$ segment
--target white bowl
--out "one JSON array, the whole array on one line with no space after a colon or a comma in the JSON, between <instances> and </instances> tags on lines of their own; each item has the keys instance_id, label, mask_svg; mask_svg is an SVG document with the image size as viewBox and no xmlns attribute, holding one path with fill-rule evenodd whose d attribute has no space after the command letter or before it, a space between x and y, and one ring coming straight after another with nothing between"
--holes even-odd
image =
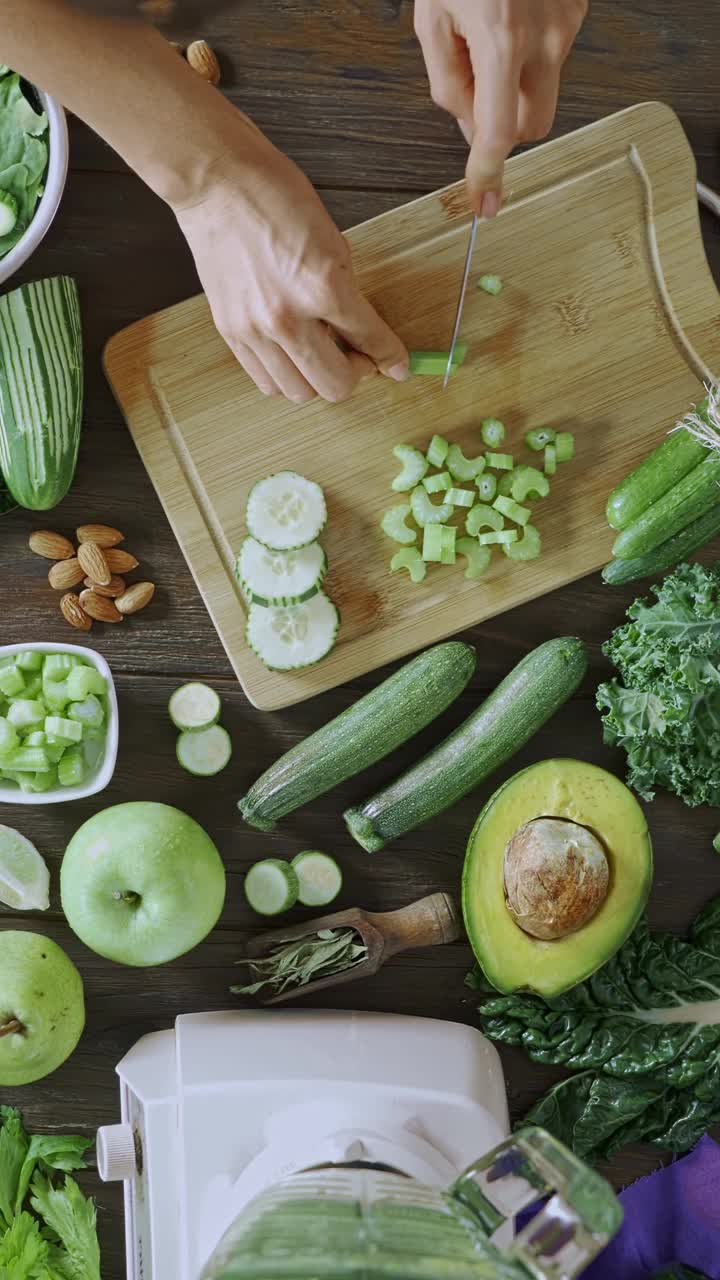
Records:
<instances>
[{"instance_id":1,"label":"white bowl","mask_svg":"<svg viewBox=\"0 0 720 1280\"><path fill-rule=\"evenodd\" d=\"M113 775L117 758L119 742L119 729L117 696L110 667L103 657L91 649L81 646L59 643L40 642L35 643L0 646L0 659L22 652L36 652L48 654L72 654L82 658L97 669L107 682L108 721L104 755L94 773L80 785L73 787L64 787L41 793L26 793L14 784L0 780L0 803L23 804L52 804L83 799L102 791L109 783Z\"/></svg>"},{"instance_id":2,"label":"white bowl","mask_svg":"<svg viewBox=\"0 0 720 1280\"><path fill-rule=\"evenodd\" d=\"M51 225L57 212L66 182L69 158L69 145L67 124L64 110L56 100L37 89L38 96L48 117L49 127L49 160L44 191L38 203L33 219L21 239L8 254L0 259L0 284L5 282L27 261L43 239Z\"/></svg>"}]
</instances>

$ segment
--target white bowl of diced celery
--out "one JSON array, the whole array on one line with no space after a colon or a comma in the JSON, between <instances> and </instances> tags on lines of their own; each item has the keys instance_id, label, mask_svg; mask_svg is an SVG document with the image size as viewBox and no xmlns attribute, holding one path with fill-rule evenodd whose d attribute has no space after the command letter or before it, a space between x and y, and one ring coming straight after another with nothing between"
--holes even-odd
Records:
<instances>
[{"instance_id":1,"label":"white bowl of diced celery","mask_svg":"<svg viewBox=\"0 0 720 1280\"><path fill-rule=\"evenodd\" d=\"M89 797L107 787L115 768L119 741L117 696L108 663L96 652L81 646L52 643L0 646L0 803L31 804L57 803Z\"/></svg>"}]
</instances>

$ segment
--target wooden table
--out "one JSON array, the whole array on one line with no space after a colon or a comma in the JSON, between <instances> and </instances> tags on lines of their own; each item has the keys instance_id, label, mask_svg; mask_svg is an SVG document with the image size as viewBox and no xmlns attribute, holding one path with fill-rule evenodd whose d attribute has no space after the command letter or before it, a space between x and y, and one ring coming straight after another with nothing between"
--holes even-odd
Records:
<instances>
[{"instance_id":1,"label":"wooden table","mask_svg":"<svg viewBox=\"0 0 720 1280\"><path fill-rule=\"evenodd\" d=\"M309 846L336 853L347 875L342 904L390 910L436 889L456 892L465 840L479 807L498 778L434 824L371 859L350 842L339 815L344 807L399 767L397 758L298 814L277 833L263 837L241 826L234 803L251 779L285 749L352 702L373 680L363 681L286 712L264 715L249 708L233 675L100 371L100 353L107 338L125 324L198 290L192 261L170 213L84 127L72 126L72 174L58 220L24 277L68 271L80 281L87 351L87 411L80 463L72 496L47 520L18 512L1 521L2 642L75 639L60 617L41 562L26 550L28 532L45 524L70 532L81 521L102 520L120 527L160 591L149 612L119 628L96 628L91 641L113 665L121 706L121 750L113 784L102 796L81 804L3 810L2 820L23 830L45 853L53 875L52 909L43 917L2 914L2 926L43 930L64 946L83 971L88 1007L87 1031L71 1060L50 1078L24 1090L0 1090L0 1102L20 1105L30 1129L92 1132L119 1115L114 1065L139 1037L185 1012L226 1008L244 942L259 925L243 901L242 874L258 856L287 856ZM221 52L228 93L308 172L342 228L461 177L466 149L454 124L431 104L407 0L239 0L204 31L172 33L178 40L203 34ZM205 825L219 845L228 871L227 907L214 934L189 956L156 971L121 968L89 953L73 936L59 909L58 872L64 847L77 826L100 807L133 798L177 803ZM644 98L663 98L677 110L691 138L703 181L718 189L720 10L699 0L592 0L591 13L567 68L556 132L568 131ZM589 642L591 673L579 695L511 765L512 769L560 751L622 770L621 758L603 747L592 693L606 667L599 648L635 593L604 587L596 576L486 624L468 637L478 645L478 675L461 702L468 711L532 645L571 630ZM683 931L706 898L720 891L720 865L709 844L720 822L711 811L689 811L673 798L659 797L648 810L658 858L649 918L655 927ZM471 959L465 944L400 957L373 979L346 990L347 1007L474 1021L462 980ZM193 676L211 681L220 692L235 747L235 761L219 781L191 780L175 763L175 736L165 711L172 688ZM98 1197L104 1280L125 1276L120 1187L104 1187L91 1172L83 1184ZM531 1064L520 1051L503 1053L513 1114L518 1115L561 1073ZM619 1186L658 1165L658 1152L648 1148L623 1152L608 1171ZM720 280L720 227L708 217L704 223L709 258Z\"/></svg>"}]
</instances>

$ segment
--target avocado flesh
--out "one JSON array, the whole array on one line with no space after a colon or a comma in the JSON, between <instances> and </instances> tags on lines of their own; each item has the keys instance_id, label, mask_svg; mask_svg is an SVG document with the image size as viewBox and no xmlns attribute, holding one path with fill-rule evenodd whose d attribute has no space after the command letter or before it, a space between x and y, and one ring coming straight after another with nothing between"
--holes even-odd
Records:
<instances>
[{"instance_id":1,"label":"avocado flesh","mask_svg":"<svg viewBox=\"0 0 720 1280\"><path fill-rule=\"evenodd\" d=\"M477 959L489 981L502 993L526 988L550 999L582 981L604 964L626 940L644 910L652 881L652 845L642 809L628 788L609 772L581 761L556 759L539 763L514 776L494 794L481 813L469 840L463 874L463 910L468 936ZM519 827L542 816L570 820L590 829L603 842L611 869L607 896L595 915L584 926L563 938L547 942L530 936L515 923L505 904L504 850Z\"/></svg>"}]
</instances>

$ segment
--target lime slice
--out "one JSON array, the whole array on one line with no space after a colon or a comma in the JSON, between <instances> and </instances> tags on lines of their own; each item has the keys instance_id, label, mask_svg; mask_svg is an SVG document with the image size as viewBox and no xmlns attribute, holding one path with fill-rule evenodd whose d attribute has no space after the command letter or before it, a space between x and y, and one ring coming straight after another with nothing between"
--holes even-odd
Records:
<instances>
[{"instance_id":1,"label":"lime slice","mask_svg":"<svg viewBox=\"0 0 720 1280\"><path fill-rule=\"evenodd\" d=\"M7 826L0 825L0 902L19 910L46 910L49 906L49 872L44 860L34 845L19 832Z\"/></svg>"}]
</instances>

